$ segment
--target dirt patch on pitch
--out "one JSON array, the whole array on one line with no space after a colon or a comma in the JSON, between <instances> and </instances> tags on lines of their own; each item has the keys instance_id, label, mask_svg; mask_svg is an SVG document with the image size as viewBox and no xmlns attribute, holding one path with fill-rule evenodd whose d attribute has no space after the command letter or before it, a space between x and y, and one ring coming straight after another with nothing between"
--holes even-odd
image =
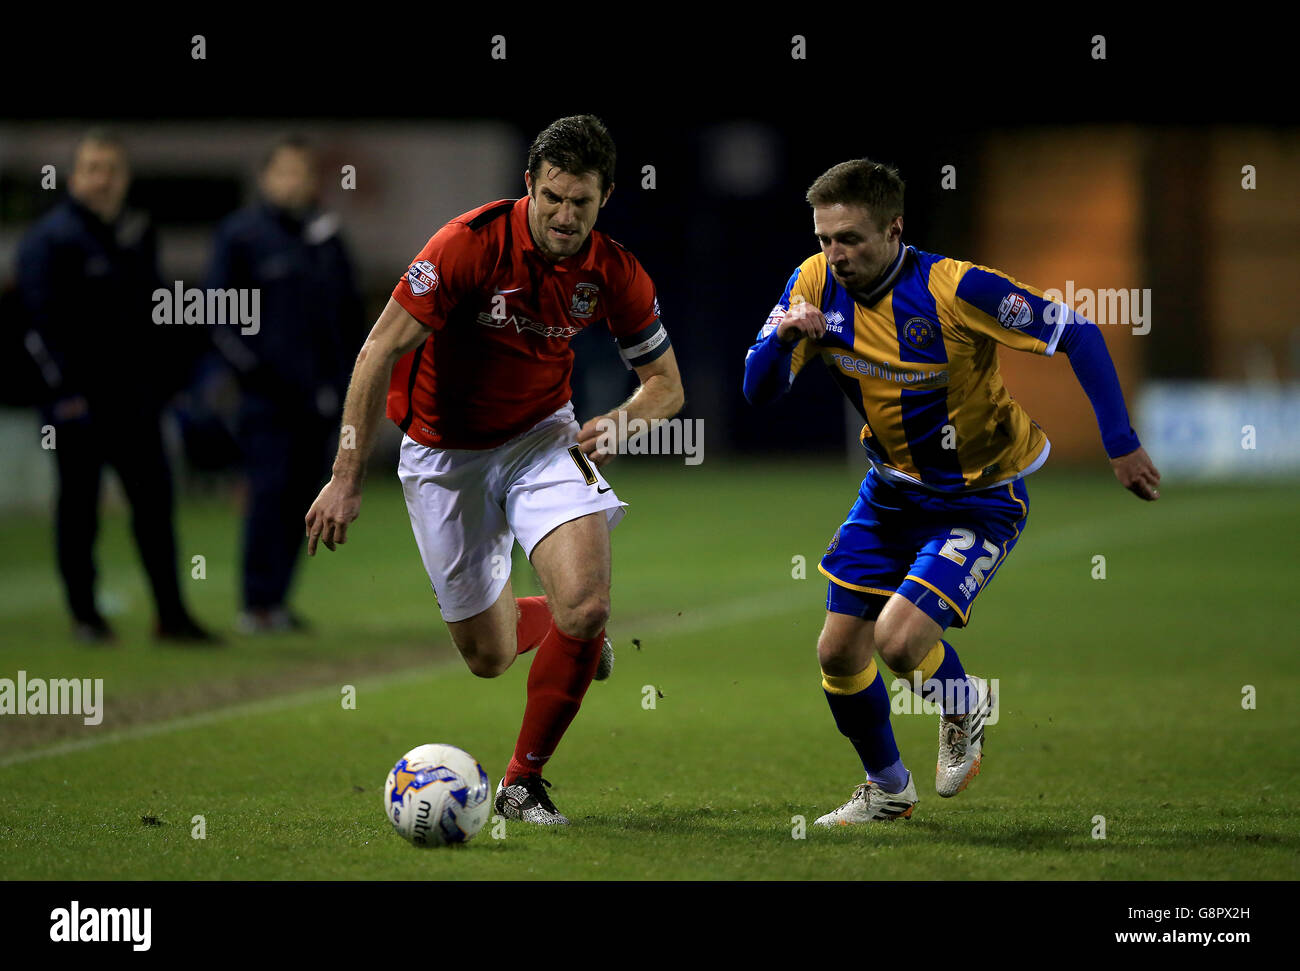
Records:
<instances>
[{"instance_id":1,"label":"dirt patch on pitch","mask_svg":"<svg viewBox=\"0 0 1300 971\"><path fill-rule=\"evenodd\" d=\"M208 712L244 703L326 686L340 686L375 676L408 669L415 677L456 656L453 648L444 642L402 645L345 659L334 658L291 665L263 674L201 679L169 686L166 690L144 691L124 696L114 695L108 705L102 725L86 726L82 714L5 716L0 737L0 757L62 741L86 738L89 733L114 732L139 726Z\"/></svg>"}]
</instances>

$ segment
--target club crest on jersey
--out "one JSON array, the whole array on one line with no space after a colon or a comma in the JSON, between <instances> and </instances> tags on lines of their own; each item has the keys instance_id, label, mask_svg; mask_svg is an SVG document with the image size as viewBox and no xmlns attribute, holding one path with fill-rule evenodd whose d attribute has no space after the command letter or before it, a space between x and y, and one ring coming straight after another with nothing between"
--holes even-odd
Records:
<instances>
[{"instance_id":1,"label":"club crest on jersey","mask_svg":"<svg viewBox=\"0 0 1300 971\"><path fill-rule=\"evenodd\" d=\"M936 332L933 323L921 317L912 317L906 323L904 329L904 336L908 344L917 349L923 349L927 347L933 342Z\"/></svg>"},{"instance_id":2,"label":"club crest on jersey","mask_svg":"<svg viewBox=\"0 0 1300 971\"><path fill-rule=\"evenodd\" d=\"M834 553L839 544L841 530L837 529L832 538L826 550L827 554Z\"/></svg>"},{"instance_id":3,"label":"club crest on jersey","mask_svg":"<svg viewBox=\"0 0 1300 971\"><path fill-rule=\"evenodd\" d=\"M439 279L435 265L425 259L411 265L407 275L410 288L413 294L420 295L436 289L439 283Z\"/></svg>"},{"instance_id":4,"label":"club crest on jersey","mask_svg":"<svg viewBox=\"0 0 1300 971\"><path fill-rule=\"evenodd\" d=\"M1019 294L1013 292L1007 294L1000 303L998 310L998 319L1003 327L1009 329L1019 329L1028 325L1033 319L1033 311L1027 300Z\"/></svg>"},{"instance_id":5,"label":"club crest on jersey","mask_svg":"<svg viewBox=\"0 0 1300 971\"><path fill-rule=\"evenodd\" d=\"M593 315L598 299L598 285L584 282L577 284L571 300L571 315L578 318L589 318Z\"/></svg>"}]
</instances>

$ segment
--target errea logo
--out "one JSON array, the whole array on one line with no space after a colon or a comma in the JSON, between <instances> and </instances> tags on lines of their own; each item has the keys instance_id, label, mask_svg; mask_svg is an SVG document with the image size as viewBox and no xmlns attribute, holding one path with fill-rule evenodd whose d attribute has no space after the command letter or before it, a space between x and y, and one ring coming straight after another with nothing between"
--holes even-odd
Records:
<instances>
[{"instance_id":1,"label":"errea logo","mask_svg":"<svg viewBox=\"0 0 1300 971\"><path fill-rule=\"evenodd\" d=\"M838 334L842 334L844 329L845 317L839 310L834 309L825 315L827 330Z\"/></svg>"}]
</instances>

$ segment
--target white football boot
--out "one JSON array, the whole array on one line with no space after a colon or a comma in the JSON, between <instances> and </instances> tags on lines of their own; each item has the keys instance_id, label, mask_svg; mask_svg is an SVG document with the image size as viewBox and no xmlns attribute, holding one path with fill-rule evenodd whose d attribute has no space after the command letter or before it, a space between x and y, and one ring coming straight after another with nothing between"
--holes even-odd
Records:
<instances>
[{"instance_id":1,"label":"white football boot","mask_svg":"<svg viewBox=\"0 0 1300 971\"><path fill-rule=\"evenodd\" d=\"M968 674L969 681L976 690L976 699L971 711L958 722L949 722L941 717L940 723L938 756L936 768L936 790L941 797L950 797L962 792L980 771L985 722L996 704L996 697L987 680Z\"/></svg>"},{"instance_id":2,"label":"white football boot","mask_svg":"<svg viewBox=\"0 0 1300 971\"><path fill-rule=\"evenodd\" d=\"M603 681L609 678L615 662L614 648L611 639L606 635L602 646L601 653L597 668L593 677L594 681Z\"/></svg>"},{"instance_id":3,"label":"white football boot","mask_svg":"<svg viewBox=\"0 0 1300 971\"><path fill-rule=\"evenodd\" d=\"M856 788L848 801L842 806L816 819L814 825L827 827L848 825L876 821L890 821L896 818L910 818L914 808L919 800L911 773L909 773L907 785L900 793L888 793L878 784L869 780Z\"/></svg>"},{"instance_id":4,"label":"white football boot","mask_svg":"<svg viewBox=\"0 0 1300 971\"><path fill-rule=\"evenodd\" d=\"M497 789L494 804L495 811L507 820L512 819L539 825L570 825L570 821L557 810L546 791L551 784L538 775L521 777L510 786L506 786L504 776Z\"/></svg>"}]
</instances>

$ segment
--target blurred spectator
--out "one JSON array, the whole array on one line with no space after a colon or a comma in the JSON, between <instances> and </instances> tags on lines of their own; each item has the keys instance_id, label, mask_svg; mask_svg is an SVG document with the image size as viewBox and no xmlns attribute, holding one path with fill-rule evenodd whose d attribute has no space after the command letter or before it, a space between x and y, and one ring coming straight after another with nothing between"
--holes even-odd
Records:
<instances>
[{"instance_id":1,"label":"blurred spectator","mask_svg":"<svg viewBox=\"0 0 1300 971\"><path fill-rule=\"evenodd\" d=\"M207 287L259 290L259 317L256 328L221 328L214 334L218 347L238 374L242 393L238 435L249 487L243 542L243 609L237 626L247 634L302 629L305 622L287 607L288 592L304 537L304 517L331 467L339 418L353 361L366 332L362 303L335 215L317 210L317 160L311 146L301 137L285 137L275 143L264 158L259 179L260 201L227 217L218 230Z\"/></svg>"},{"instance_id":2,"label":"blurred spectator","mask_svg":"<svg viewBox=\"0 0 1300 971\"><path fill-rule=\"evenodd\" d=\"M84 136L76 150L67 196L25 233L17 253L17 284L28 320L26 347L38 364L46 388L40 404L43 424L52 425L59 482L56 518L57 559L77 637L93 642L112 641L114 633L95 605L95 553L101 473L105 463L114 466L132 510L131 529L151 586L156 609L155 637L181 643L212 643L217 640L193 620L183 604L178 582L173 524L173 490L160 428L162 405L187 380L194 331L160 329L152 322L153 292L163 285L158 273L155 234L145 214L123 208L130 177L125 147L113 133L97 129Z\"/></svg>"}]
</instances>

